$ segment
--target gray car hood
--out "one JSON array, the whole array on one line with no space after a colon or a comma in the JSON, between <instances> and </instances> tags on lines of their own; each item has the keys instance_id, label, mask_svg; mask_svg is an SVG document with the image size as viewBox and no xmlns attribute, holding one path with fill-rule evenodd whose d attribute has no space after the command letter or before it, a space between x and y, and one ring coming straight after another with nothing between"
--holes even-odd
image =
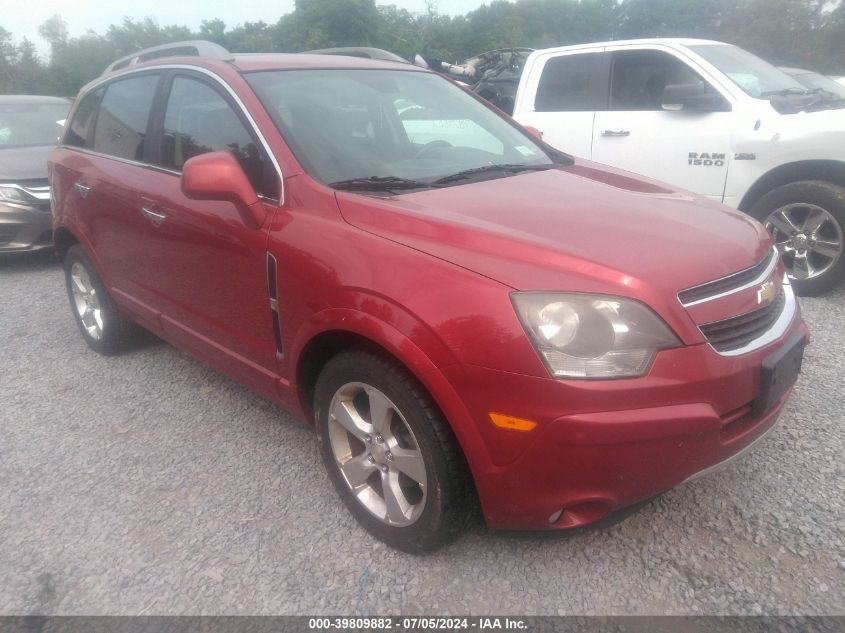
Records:
<instances>
[{"instance_id":1,"label":"gray car hood","mask_svg":"<svg viewBox=\"0 0 845 633\"><path fill-rule=\"evenodd\" d=\"M49 145L41 146L12 147L5 149L0 149L0 181L12 181L38 179L45 179L47 175L47 159L55 146Z\"/></svg>"}]
</instances>

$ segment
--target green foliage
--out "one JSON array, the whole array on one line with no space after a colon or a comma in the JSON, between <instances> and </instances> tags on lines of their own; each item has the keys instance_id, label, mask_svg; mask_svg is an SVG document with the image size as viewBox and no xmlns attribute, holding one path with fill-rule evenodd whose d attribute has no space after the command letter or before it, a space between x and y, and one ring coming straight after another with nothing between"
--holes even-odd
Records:
<instances>
[{"instance_id":1,"label":"green foliage","mask_svg":"<svg viewBox=\"0 0 845 633\"><path fill-rule=\"evenodd\" d=\"M493 0L462 16L440 15L433 0L429 0L425 13L413 13L392 5L376 5L376 0L296 0L295 9L272 24L251 21L229 27L217 17L204 20L196 33L183 26L160 26L155 19L127 20L109 27L105 34L90 32L72 38L63 19L56 14L44 22L38 31L50 45L50 61L40 60L32 43L25 39L16 45L11 33L0 27L0 93L12 92L74 95L82 85L96 77L113 59L150 46L186 39L208 39L236 52L292 52L336 46L372 46L387 49L410 59L417 53L457 62L488 50L510 46L545 47L624 38L668 36L703 37L733 42L776 63L806 67L834 74L845 74L845 1L833 0Z\"/></svg>"}]
</instances>

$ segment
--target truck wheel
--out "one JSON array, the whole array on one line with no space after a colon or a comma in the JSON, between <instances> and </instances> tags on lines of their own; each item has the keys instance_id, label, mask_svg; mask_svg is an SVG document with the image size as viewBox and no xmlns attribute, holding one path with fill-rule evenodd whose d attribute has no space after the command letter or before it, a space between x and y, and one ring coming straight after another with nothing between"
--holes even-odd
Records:
<instances>
[{"instance_id":1,"label":"truck wheel","mask_svg":"<svg viewBox=\"0 0 845 633\"><path fill-rule=\"evenodd\" d=\"M467 465L448 425L422 386L396 362L362 350L342 352L330 361L318 377L314 400L315 421L319 448L330 478L342 500L359 523L378 539L397 549L412 553L422 553L436 549L463 531L474 507Z\"/></svg>"},{"instance_id":2,"label":"truck wheel","mask_svg":"<svg viewBox=\"0 0 845 633\"><path fill-rule=\"evenodd\" d=\"M845 278L845 258L843 254L843 236L845 232L845 187L822 181L801 181L781 186L771 191L758 200L752 208L750 214L762 222L771 235L781 255L794 289L798 294L811 296L823 293L842 283Z\"/></svg>"}]
</instances>

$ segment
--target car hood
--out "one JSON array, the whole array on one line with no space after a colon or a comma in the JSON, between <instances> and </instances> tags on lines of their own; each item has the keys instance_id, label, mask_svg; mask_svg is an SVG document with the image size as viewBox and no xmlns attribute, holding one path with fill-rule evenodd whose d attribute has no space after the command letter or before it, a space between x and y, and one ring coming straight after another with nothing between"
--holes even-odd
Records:
<instances>
[{"instance_id":1,"label":"car hood","mask_svg":"<svg viewBox=\"0 0 845 633\"><path fill-rule=\"evenodd\" d=\"M50 145L40 146L14 147L0 150L0 181L11 181L37 179L45 179L47 175L47 160L54 147Z\"/></svg>"},{"instance_id":2,"label":"car hood","mask_svg":"<svg viewBox=\"0 0 845 633\"><path fill-rule=\"evenodd\" d=\"M695 195L615 169L580 160L572 166L385 198L342 192L336 193L343 217L354 226L430 254L520 290L560 290L613 293L642 298L675 296L679 290L747 268L762 260L771 245L763 226L745 215Z\"/></svg>"}]
</instances>

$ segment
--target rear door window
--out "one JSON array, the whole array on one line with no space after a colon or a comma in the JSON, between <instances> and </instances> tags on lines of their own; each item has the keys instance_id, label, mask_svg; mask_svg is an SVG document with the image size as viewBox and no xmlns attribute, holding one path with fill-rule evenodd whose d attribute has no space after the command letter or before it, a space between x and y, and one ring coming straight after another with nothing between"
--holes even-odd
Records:
<instances>
[{"instance_id":1,"label":"rear door window","mask_svg":"<svg viewBox=\"0 0 845 633\"><path fill-rule=\"evenodd\" d=\"M64 140L64 144L75 147L90 148L93 144L93 136L94 124L98 107L105 91L105 88L101 87L88 93L79 104L69 125Z\"/></svg>"},{"instance_id":2,"label":"rear door window","mask_svg":"<svg viewBox=\"0 0 845 633\"><path fill-rule=\"evenodd\" d=\"M112 82L108 84L100 106L95 129L93 149L98 152L112 156L137 161L143 160L146 147L145 143L150 112L159 80L159 74L144 74Z\"/></svg>"},{"instance_id":3,"label":"rear door window","mask_svg":"<svg viewBox=\"0 0 845 633\"><path fill-rule=\"evenodd\" d=\"M183 76L176 76L173 80L165 111L161 152L161 166L180 172L186 161L195 156L214 151L229 151L238 161L251 183L259 194L272 199L278 199L278 181L277 176L264 150L229 103L220 92L203 81Z\"/></svg>"},{"instance_id":4,"label":"rear door window","mask_svg":"<svg viewBox=\"0 0 845 633\"><path fill-rule=\"evenodd\" d=\"M552 58L546 62L539 80L535 101L535 111L542 112L598 111L606 109L607 97L606 57L603 52L560 55Z\"/></svg>"}]
</instances>

